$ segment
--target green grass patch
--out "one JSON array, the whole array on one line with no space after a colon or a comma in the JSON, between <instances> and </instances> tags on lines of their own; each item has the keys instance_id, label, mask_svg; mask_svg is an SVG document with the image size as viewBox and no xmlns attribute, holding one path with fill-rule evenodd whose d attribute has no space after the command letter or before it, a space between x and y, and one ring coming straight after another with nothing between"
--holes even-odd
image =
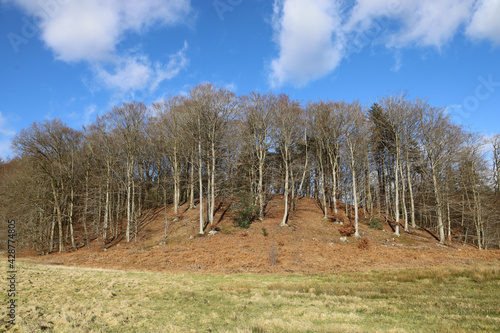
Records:
<instances>
[{"instance_id":1,"label":"green grass patch","mask_svg":"<svg viewBox=\"0 0 500 333\"><path fill-rule=\"evenodd\" d=\"M145 272L130 272L38 265L18 261L18 293L17 324L13 331L36 332L43 330L50 332L496 332L500 331L500 263L460 267L393 270L331 275L231 275L165 274ZM5 291L0 298L5 305L8 297ZM0 331L13 329L3 322Z\"/></svg>"}]
</instances>

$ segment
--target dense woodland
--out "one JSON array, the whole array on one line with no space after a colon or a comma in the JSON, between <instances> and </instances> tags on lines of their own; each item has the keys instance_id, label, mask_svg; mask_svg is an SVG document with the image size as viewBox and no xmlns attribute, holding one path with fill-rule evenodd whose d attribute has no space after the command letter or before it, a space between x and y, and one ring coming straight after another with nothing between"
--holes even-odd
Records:
<instances>
[{"instance_id":1,"label":"dense woodland","mask_svg":"<svg viewBox=\"0 0 500 333\"><path fill-rule=\"evenodd\" d=\"M189 94L171 97L148 106L140 102L125 103L96 118L90 125L78 130L70 128L58 119L36 122L16 135L12 144L17 157L0 163L0 216L3 221L16 218L19 242L41 253L75 250L97 239L105 242L124 234L127 242L134 240L141 215L148 209L169 206L166 224L180 215L179 205L186 204L199 211L199 232L204 233L214 221L214 212L219 204L249 198L255 209L253 219L265 219L266 205L272 195L282 195L285 207L281 225L286 226L289 215L293 213L299 197L314 197L323 210L325 218L336 216L340 208L339 202L348 203L356 237L363 210L370 216L384 216L394 227L396 235L418 228L430 229L443 244L452 239L473 244L481 249L498 248L500 243L500 135L488 140L453 123L442 108L432 107L425 100L408 98L404 93L383 97L376 104L365 106L356 101L317 101L304 104L285 95L251 93L243 97L212 84L201 84L190 90ZM486 152L485 145L493 146L493 152Z\"/></svg>"}]
</instances>

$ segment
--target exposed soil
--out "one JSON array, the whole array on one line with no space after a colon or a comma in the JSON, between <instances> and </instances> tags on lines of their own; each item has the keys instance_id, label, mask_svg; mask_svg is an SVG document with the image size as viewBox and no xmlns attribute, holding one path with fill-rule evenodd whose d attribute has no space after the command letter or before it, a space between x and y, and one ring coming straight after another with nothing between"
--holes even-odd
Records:
<instances>
[{"instance_id":1,"label":"exposed soil","mask_svg":"<svg viewBox=\"0 0 500 333\"><path fill-rule=\"evenodd\" d=\"M164 208L144 213L137 237L129 243L125 243L123 231L117 238L104 244L102 240L94 240L89 246L70 253L54 253L47 255L25 255L24 260L38 263L131 270L144 270L164 272L237 273L333 273L340 272L470 264L477 262L500 262L500 250L479 251L472 246L452 241L444 247L431 234L423 230L411 230L408 234L401 229L401 237L395 237L389 223L383 222L383 230L371 229L362 212L360 218L360 232L362 239L346 236L347 242L343 242L339 229L344 228L352 216L346 217L344 204L339 204L339 215L324 219L320 208L314 199L302 198L297 202L297 208L290 218L287 227L280 227L283 211L282 197L276 196L268 203L265 221L254 221L249 229L235 228L231 211L227 205L221 205L217 212L213 228L217 227L219 231L214 235L207 235L210 225L206 229L206 236L199 237L199 210L188 210L187 204L181 206L179 220L172 223L173 215L170 206L168 212L169 224L165 240L165 216Z\"/></svg>"}]
</instances>

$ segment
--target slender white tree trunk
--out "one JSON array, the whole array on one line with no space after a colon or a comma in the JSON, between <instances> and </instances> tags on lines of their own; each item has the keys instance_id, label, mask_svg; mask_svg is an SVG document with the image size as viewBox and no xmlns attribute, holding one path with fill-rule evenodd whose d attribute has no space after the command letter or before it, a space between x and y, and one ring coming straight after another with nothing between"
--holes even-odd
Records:
<instances>
[{"instance_id":1,"label":"slender white tree trunk","mask_svg":"<svg viewBox=\"0 0 500 333\"><path fill-rule=\"evenodd\" d=\"M406 205L405 190L405 181L403 171L403 163L400 163L399 170L400 168L401 184L401 196L403 209L404 225L404 229L407 233L409 231L408 218L408 213Z\"/></svg>"},{"instance_id":2,"label":"slender white tree trunk","mask_svg":"<svg viewBox=\"0 0 500 333\"><path fill-rule=\"evenodd\" d=\"M410 206L411 222L412 228L416 228L415 210L415 206L413 194L412 184L410 172L410 167L408 153L407 151L406 158L406 163L407 169L406 167L407 173L407 179L409 192L410 200Z\"/></svg>"},{"instance_id":3,"label":"slender white tree trunk","mask_svg":"<svg viewBox=\"0 0 500 333\"><path fill-rule=\"evenodd\" d=\"M107 167L106 188L106 195L104 219L103 232L103 240L104 242L107 238L108 221L110 210L110 186L109 182L110 178L110 163L111 162L107 161Z\"/></svg>"},{"instance_id":4,"label":"slender white tree trunk","mask_svg":"<svg viewBox=\"0 0 500 333\"><path fill-rule=\"evenodd\" d=\"M436 167L432 161L431 163L431 168L433 183L436 204L438 223L438 229L439 233L440 243L443 244L445 243L445 234L443 221L442 210L442 205L439 191L436 172Z\"/></svg>"},{"instance_id":5,"label":"slender white tree trunk","mask_svg":"<svg viewBox=\"0 0 500 333\"><path fill-rule=\"evenodd\" d=\"M336 168L336 164L338 163L334 162L332 164L332 180L333 184L332 189L333 202L334 206L334 212L336 216L338 212L337 205L337 181Z\"/></svg>"},{"instance_id":6,"label":"slender white tree trunk","mask_svg":"<svg viewBox=\"0 0 500 333\"><path fill-rule=\"evenodd\" d=\"M211 168L212 166L211 179L211 199L210 222L212 226L214 221L215 200L215 166L216 160L215 145L214 141L213 141L212 142L212 163ZM215 140L215 133L214 136L213 140L214 140Z\"/></svg>"},{"instance_id":7,"label":"slender white tree trunk","mask_svg":"<svg viewBox=\"0 0 500 333\"><path fill-rule=\"evenodd\" d=\"M282 226L286 226L286 224L288 216L288 206L289 186L289 172L288 159L288 155L286 151L285 154L285 160L286 158L285 165L285 178L284 199L284 212L283 219L280 225Z\"/></svg>"},{"instance_id":8,"label":"slender white tree trunk","mask_svg":"<svg viewBox=\"0 0 500 333\"><path fill-rule=\"evenodd\" d=\"M194 204L194 188L195 184L194 175L194 164L195 166L194 157L194 151L191 156L190 171L190 200L189 209L194 209L195 205Z\"/></svg>"},{"instance_id":9,"label":"slender white tree trunk","mask_svg":"<svg viewBox=\"0 0 500 333\"><path fill-rule=\"evenodd\" d=\"M263 174L264 158L264 154L261 149L258 154L259 154L259 174L258 189L259 209L259 220L263 221L264 217L264 204L263 183Z\"/></svg>"},{"instance_id":10,"label":"slender white tree trunk","mask_svg":"<svg viewBox=\"0 0 500 333\"><path fill-rule=\"evenodd\" d=\"M399 176L398 178L399 172L399 151L397 147L397 151L394 163L395 163L394 167L395 177L395 217L396 221L395 232L394 234L397 236L400 236L399 227L400 220L399 211Z\"/></svg>"},{"instance_id":11,"label":"slender white tree trunk","mask_svg":"<svg viewBox=\"0 0 500 333\"><path fill-rule=\"evenodd\" d=\"M179 169L177 155L177 147L175 144L174 149L173 163L174 173L174 214L177 215L178 213L178 209L180 197L180 191L179 187L180 183Z\"/></svg>"},{"instance_id":12,"label":"slender white tree trunk","mask_svg":"<svg viewBox=\"0 0 500 333\"><path fill-rule=\"evenodd\" d=\"M131 162L127 160L127 216L126 237L126 243L130 242L130 231L132 215L131 208L131 186L132 188L131 179Z\"/></svg>"},{"instance_id":13,"label":"slender white tree trunk","mask_svg":"<svg viewBox=\"0 0 500 333\"><path fill-rule=\"evenodd\" d=\"M356 181L356 171L355 166L354 151L352 146L350 145L349 147L351 155L351 164L352 182L353 202L354 206L355 218L355 237L360 237L359 228L358 207L358 199Z\"/></svg>"},{"instance_id":14,"label":"slender white tree trunk","mask_svg":"<svg viewBox=\"0 0 500 333\"><path fill-rule=\"evenodd\" d=\"M198 144L199 160L198 167L199 187L199 205L200 225L200 229L199 234L204 234L204 230L203 229L204 225L203 212L203 192L202 171L202 158L201 141L199 141Z\"/></svg>"}]
</instances>

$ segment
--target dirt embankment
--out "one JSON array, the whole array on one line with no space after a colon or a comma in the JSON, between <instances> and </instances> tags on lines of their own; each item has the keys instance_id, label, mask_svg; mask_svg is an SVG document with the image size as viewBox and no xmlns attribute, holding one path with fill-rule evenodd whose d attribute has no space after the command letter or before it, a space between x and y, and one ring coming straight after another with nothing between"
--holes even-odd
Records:
<instances>
[{"instance_id":1,"label":"dirt embankment","mask_svg":"<svg viewBox=\"0 0 500 333\"><path fill-rule=\"evenodd\" d=\"M254 221L249 229L234 228L231 211L223 204L216 214L214 226L219 231L214 235L198 236L199 224L197 210L187 210L187 205L180 208L181 215L178 221L169 223L166 240L164 236L165 224L164 209L148 214L141 225L137 238L126 244L122 236L105 244L100 240L95 240L88 246L70 253L54 253L42 256L26 255L22 260L51 264L131 270L144 270L164 272L235 273L330 273L354 271L471 264L481 261L500 262L500 250L480 251L469 245L451 243L446 246L440 245L427 231L413 230L409 233L402 232L401 238L395 237L389 225L383 222L382 229L371 228L361 217L360 228L361 240L351 236L343 238L339 231L348 220L345 214L345 207L340 204L338 215L325 220L316 200L305 198L298 201L296 210L288 222L288 227L279 227L283 210L282 198L277 196L268 204L265 221Z\"/></svg>"}]
</instances>

